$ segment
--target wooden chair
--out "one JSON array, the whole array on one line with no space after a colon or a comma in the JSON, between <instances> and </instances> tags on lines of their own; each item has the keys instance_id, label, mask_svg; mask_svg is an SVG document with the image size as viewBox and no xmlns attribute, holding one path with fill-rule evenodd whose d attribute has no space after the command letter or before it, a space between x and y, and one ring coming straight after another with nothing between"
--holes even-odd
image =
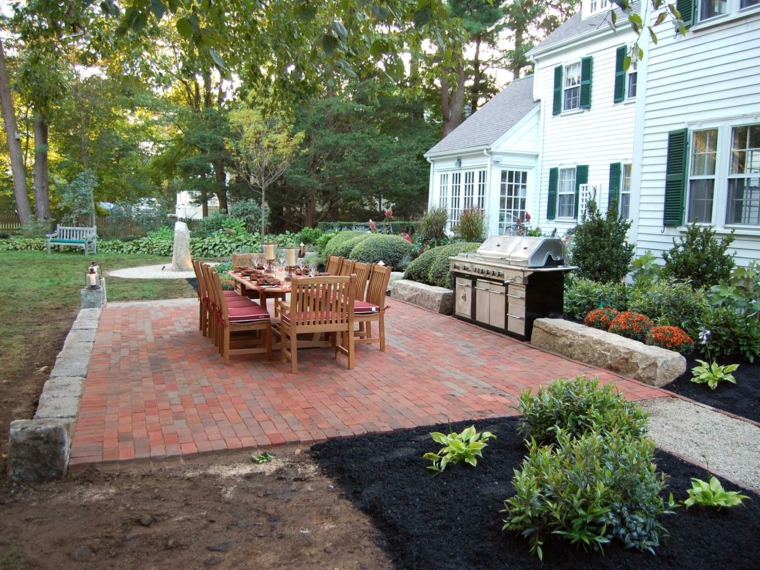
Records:
<instances>
[{"instance_id":1,"label":"wooden chair","mask_svg":"<svg viewBox=\"0 0 760 570\"><path fill-rule=\"evenodd\" d=\"M380 351L385 351L385 328L384 323L385 299L388 285L393 267L374 264L372 269L367 288L365 301L355 301L354 320L361 327L355 333L356 337L355 344L363 344L380 343ZM378 337L372 337L372 322L377 322L379 329Z\"/></svg>"},{"instance_id":2,"label":"wooden chair","mask_svg":"<svg viewBox=\"0 0 760 570\"><path fill-rule=\"evenodd\" d=\"M367 282L369 278L372 266L371 264L367 263L356 262L353 269L352 273L356 275L356 286L355 297L356 301L362 301L366 300L366 294Z\"/></svg>"},{"instance_id":3,"label":"wooden chair","mask_svg":"<svg viewBox=\"0 0 760 570\"><path fill-rule=\"evenodd\" d=\"M217 345L218 338L215 333L217 332L218 324L217 316L219 308L216 291L211 288L211 273L212 269L210 265L201 262L197 262L199 271L195 274L200 276L198 283L201 296L204 301L204 309L206 314L205 323L205 328L201 329L204 335L211 338L215 345ZM252 300L238 295L235 291L221 290L221 294L225 299L228 306L232 306L238 308L245 307L255 304Z\"/></svg>"},{"instance_id":4,"label":"wooden chair","mask_svg":"<svg viewBox=\"0 0 760 570\"><path fill-rule=\"evenodd\" d=\"M247 253L232 253L232 262L234 267L254 267L256 264L256 260L257 254Z\"/></svg>"},{"instance_id":5,"label":"wooden chair","mask_svg":"<svg viewBox=\"0 0 760 570\"><path fill-rule=\"evenodd\" d=\"M218 307L217 315L219 326L217 327L218 347L225 365L229 364L230 356L234 354L267 354L267 359L272 361L272 342L271 319L269 313L256 303L248 302L248 306L236 307L228 305L222 289L221 281L217 271L210 269L211 285ZM256 338L246 334L244 338L240 333L249 333L258 332Z\"/></svg>"},{"instance_id":6,"label":"wooden chair","mask_svg":"<svg viewBox=\"0 0 760 570\"><path fill-rule=\"evenodd\" d=\"M341 276L351 276L354 272L354 268L356 261L344 258L342 261L339 271L337 274Z\"/></svg>"},{"instance_id":7,"label":"wooden chair","mask_svg":"<svg viewBox=\"0 0 760 570\"><path fill-rule=\"evenodd\" d=\"M343 258L339 256L328 256L327 263L324 272L332 276L335 275L339 275L341 266L343 262Z\"/></svg>"},{"instance_id":8,"label":"wooden chair","mask_svg":"<svg viewBox=\"0 0 760 570\"><path fill-rule=\"evenodd\" d=\"M355 276L326 276L310 278L295 278L291 283L290 301L280 301L281 325L281 353L283 362L290 360L292 373L296 373L298 369L297 353L298 347L298 335L304 333L317 334L330 332L336 359L339 352L348 356L348 369L353 369L355 365L354 334L354 302ZM339 344L338 334L342 338Z\"/></svg>"}]
</instances>

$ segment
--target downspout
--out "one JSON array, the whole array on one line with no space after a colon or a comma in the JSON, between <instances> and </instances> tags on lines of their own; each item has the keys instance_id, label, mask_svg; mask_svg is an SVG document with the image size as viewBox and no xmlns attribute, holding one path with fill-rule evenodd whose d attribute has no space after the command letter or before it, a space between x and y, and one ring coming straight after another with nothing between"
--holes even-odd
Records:
<instances>
[{"instance_id":1,"label":"downspout","mask_svg":"<svg viewBox=\"0 0 760 570\"><path fill-rule=\"evenodd\" d=\"M428 157L425 157L431 166L430 170L429 181L429 189L428 206L428 210L433 206L434 202L434 195L435 187L434 183L435 179L434 166L435 168L435 162Z\"/></svg>"},{"instance_id":2,"label":"downspout","mask_svg":"<svg viewBox=\"0 0 760 570\"><path fill-rule=\"evenodd\" d=\"M488 148L482 151L488 160L486 183L485 210L487 215L488 223L488 235L498 235L498 226L494 232L492 224L493 215L488 215L489 212L493 213L493 209L490 206L493 201L492 196L492 185L491 187L493 164L493 158Z\"/></svg>"},{"instance_id":3,"label":"downspout","mask_svg":"<svg viewBox=\"0 0 760 570\"><path fill-rule=\"evenodd\" d=\"M533 188L535 212L537 212L536 227L548 227L548 221L543 218L546 212L541 210L541 202L544 158L544 146L546 122L546 114L543 101L539 99L539 139L538 143L539 153L536 170L533 182ZM537 63L532 55L528 60L534 65L534 89L537 82L536 71ZM547 189L547 204L548 202L548 187Z\"/></svg>"}]
</instances>

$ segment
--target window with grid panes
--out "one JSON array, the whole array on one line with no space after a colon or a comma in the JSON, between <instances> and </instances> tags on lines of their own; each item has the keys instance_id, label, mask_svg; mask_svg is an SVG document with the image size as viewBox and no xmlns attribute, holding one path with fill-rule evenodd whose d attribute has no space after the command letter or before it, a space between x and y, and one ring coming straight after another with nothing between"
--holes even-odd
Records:
<instances>
[{"instance_id":1,"label":"window with grid panes","mask_svg":"<svg viewBox=\"0 0 760 570\"><path fill-rule=\"evenodd\" d=\"M718 129L708 129L694 132L692 136L692 156L689 180L688 210L687 223L712 223L712 218L715 184L717 153Z\"/></svg>"},{"instance_id":2,"label":"window with grid panes","mask_svg":"<svg viewBox=\"0 0 760 570\"><path fill-rule=\"evenodd\" d=\"M580 108L581 74L581 63L578 62L573 64L566 66L564 72L563 101L563 110L566 111Z\"/></svg>"},{"instance_id":3,"label":"window with grid panes","mask_svg":"<svg viewBox=\"0 0 760 570\"><path fill-rule=\"evenodd\" d=\"M760 124L735 127L731 131L731 155L728 177L728 189L726 223L741 225L760 225Z\"/></svg>"},{"instance_id":4,"label":"window with grid panes","mask_svg":"<svg viewBox=\"0 0 760 570\"><path fill-rule=\"evenodd\" d=\"M500 235L506 234L509 229L515 229L518 220L523 221L525 217L527 188L527 180L528 172L519 170L501 170L499 214L499 231Z\"/></svg>"},{"instance_id":5,"label":"window with grid panes","mask_svg":"<svg viewBox=\"0 0 760 570\"><path fill-rule=\"evenodd\" d=\"M622 170L622 174L620 192L620 204L619 209L621 218L626 219L630 218L631 185L632 164L624 164Z\"/></svg>"},{"instance_id":6,"label":"window with grid panes","mask_svg":"<svg viewBox=\"0 0 760 570\"><path fill-rule=\"evenodd\" d=\"M449 173L441 173L439 180L440 180L439 187L439 195L438 206L441 208L448 208L448 193L449 177Z\"/></svg>"},{"instance_id":7,"label":"window with grid panes","mask_svg":"<svg viewBox=\"0 0 760 570\"><path fill-rule=\"evenodd\" d=\"M452 173L451 186L451 202L449 206L449 217L450 227L456 227L459 223L461 211L461 172Z\"/></svg>"},{"instance_id":8,"label":"window with grid panes","mask_svg":"<svg viewBox=\"0 0 760 570\"><path fill-rule=\"evenodd\" d=\"M558 201L557 216L560 218L575 218L575 212L576 174L576 168L567 168L563 169L559 169L558 192Z\"/></svg>"},{"instance_id":9,"label":"window with grid panes","mask_svg":"<svg viewBox=\"0 0 760 570\"><path fill-rule=\"evenodd\" d=\"M466 171L464 174L463 210L471 209L473 206L475 183L475 171Z\"/></svg>"},{"instance_id":10,"label":"window with grid panes","mask_svg":"<svg viewBox=\"0 0 760 570\"><path fill-rule=\"evenodd\" d=\"M477 200L476 207L482 210L486 210L485 209L486 181L487 173L484 169L477 172L478 176L477 193Z\"/></svg>"}]
</instances>

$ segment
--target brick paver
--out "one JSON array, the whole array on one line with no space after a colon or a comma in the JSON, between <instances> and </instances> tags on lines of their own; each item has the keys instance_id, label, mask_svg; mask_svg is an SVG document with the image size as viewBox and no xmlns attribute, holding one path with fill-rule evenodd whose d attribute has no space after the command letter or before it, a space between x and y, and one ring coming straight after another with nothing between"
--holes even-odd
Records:
<instances>
[{"instance_id":1,"label":"brick paver","mask_svg":"<svg viewBox=\"0 0 760 570\"><path fill-rule=\"evenodd\" d=\"M197 304L193 302L110 305L102 312L73 437L70 466L111 461L189 455L227 449L260 448L289 443L310 444L327 438L513 414L521 390L578 374L598 375L603 382L614 381L626 397L634 400L666 396L666 392L617 375L541 351L501 335L391 299L386 319L387 350L382 354L376 345L357 347L357 368L347 371L345 357L334 360L330 349L299 350L299 374L290 374L290 365L260 357L233 357L230 366L224 366L214 346L197 331Z\"/></svg>"}]
</instances>

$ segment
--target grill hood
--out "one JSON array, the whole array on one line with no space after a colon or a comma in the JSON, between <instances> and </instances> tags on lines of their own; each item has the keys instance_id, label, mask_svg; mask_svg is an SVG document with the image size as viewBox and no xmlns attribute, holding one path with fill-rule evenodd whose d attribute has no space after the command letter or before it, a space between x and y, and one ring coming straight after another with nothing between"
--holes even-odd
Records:
<instances>
[{"instance_id":1,"label":"grill hood","mask_svg":"<svg viewBox=\"0 0 760 570\"><path fill-rule=\"evenodd\" d=\"M513 236L491 236L478 249L475 256L480 257L485 261L498 262L516 266L536 268L545 267L556 267L564 264L565 249L562 240L558 238L528 237Z\"/></svg>"}]
</instances>

